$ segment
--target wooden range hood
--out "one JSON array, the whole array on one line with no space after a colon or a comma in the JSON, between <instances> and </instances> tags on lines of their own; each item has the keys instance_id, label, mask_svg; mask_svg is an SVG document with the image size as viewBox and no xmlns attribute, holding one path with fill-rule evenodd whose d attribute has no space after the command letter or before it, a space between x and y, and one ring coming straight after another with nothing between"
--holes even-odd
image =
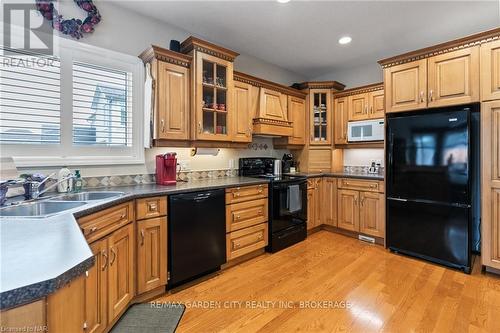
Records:
<instances>
[{"instance_id":1,"label":"wooden range hood","mask_svg":"<svg viewBox=\"0 0 500 333\"><path fill-rule=\"evenodd\" d=\"M250 105L250 109L253 120L253 136L289 137L293 135L293 125L288 116L288 97L292 96L305 99L307 94L296 89L258 78L250 75L234 71L234 81L250 85L251 92Z\"/></svg>"}]
</instances>

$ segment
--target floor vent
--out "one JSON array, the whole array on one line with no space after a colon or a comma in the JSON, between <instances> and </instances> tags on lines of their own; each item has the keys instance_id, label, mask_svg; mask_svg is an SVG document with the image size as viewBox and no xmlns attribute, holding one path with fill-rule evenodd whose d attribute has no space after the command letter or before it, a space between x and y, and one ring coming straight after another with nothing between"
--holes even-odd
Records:
<instances>
[{"instance_id":1,"label":"floor vent","mask_svg":"<svg viewBox=\"0 0 500 333\"><path fill-rule=\"evenodd\" d=\"M370 237L362 235L358 235L358 239L362 241L368 242L374 244L375 242L375 238Z\"/></svg>"}]
</instances>

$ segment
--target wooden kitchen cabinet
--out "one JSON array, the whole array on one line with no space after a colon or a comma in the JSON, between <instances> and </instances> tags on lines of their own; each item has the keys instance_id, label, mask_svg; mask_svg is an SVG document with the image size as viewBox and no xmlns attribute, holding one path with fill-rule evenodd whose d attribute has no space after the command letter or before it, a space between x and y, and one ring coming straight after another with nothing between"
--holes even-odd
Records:
<instances>
[{"instance_id":1,"label":"wooden kitchen cabinet","mask_svg":"<svg viewBox=\"0 0 500 333\"><path fill-rule=\"evenodd\" d=\"M190 69L192 58L188 55L183 54L152 45L139 56L150 69L154 83L153 88L152 106L153 112L152 116L153 128L152 138L154 139L153 144L157 144L156 140L190 140L190 129L189 125L190 119Z\"/></svg>"},{"instance_id":2,"label":"wooden kitchen cabinet","mask_svg":"<svg viewBox=\"0 0 500 333\"><path fill-rule=\"evenodd\" d=\"M482 251L481 256L483 265L497 269L500 269L500 101L494 101L492 102L482 103L481 112L481 147L483 147L481 152L482 174L482 217L481 221L482 235Z\"/></svg>"},{"instance_id":3,"label":"wooden kitchen cabinet","mask_svg":"<svg viewBox=\"0 0 500 333\"><path fill-rule=\"evenodd\" d=\"M358 205L359 199L359 192L351 190L339 189L338 192L338 227L344 229L352 231L359 231L359 209Z\"/></svg>"},{"instance_id":4,"label":"wooden kitchen cabinet","mask_svg":"<svg viewBox=\"0 0 500 333\"><path fill-rule=\"evenodd\" d=\"M246 83L235 81L233 92L234 96L233 101L234 109L233 116L234 122L233 126L234 130L233 137L233 141L238 142L251 142L252 138L253 114L251 114L251 85Z\"/></svg>"},{"instance_id":5,"label":"wooden kitchen cabinet","mask_svg":"<svg viewBox=\"0 0 500 333\"><path fill-rule=\"evenodd\" d=\"M233 117L234 111L233 99L234 95L233 91L234 87L233 82L233 62L238 53L232 51L191 36L181 43L181 52L190 55L193 59L193 67L191 71L192 113L192 119L191 123L193 136L192 140L219 141L232 141L233 135Z\"/></svg>"},{"instance_id":6,"label":"wooden kitchen cabinet","mask_svg":"<svg viewBox=\"0 0 500 333\"><path fill-rule=\"evenodd\" d=\"M348 97L348 99L349 121L353 121L362 120L369 118L368 111L368 94L364 93L353 95Z\"/></svg>"},{"instance_id":7,"label":"wooden kitchen cabinet","mask_svg":"<svg viewBox=\"0 0 500 333\"><path fill-rule=\"evenodd\" d=\"M97 333L104 332L108 323L107 316L107 304L108 272L108 252L107 239L103 239L90 244L90 247L94 255L95 262L94 266L87 271L85 281L85 320L86 332L93 333Z\"/></svg>"},{"instance_id":8,"label":"wooden kitchen cabinet","mask_svg":"<svg viewBox=\"0 0 500 333\"><path fill-rule=\"evenodd\" d=\"M479 101L479 46L477 46L446 53L428 58L428 107L438 107L471 103Z\"/></svg>"},{"instance_id":9,"label":"wooden kitchen cabinet","mask_svg":"<svg viewBox=\"0 0 500 333\"><path fill-rule=\"evenodd\" d=\"M427 108L427 59L420 60L401 64L386 68L384 71L384 76L386 108L387 113L413 110Z\"/></svg>"},{"instance_id":10,"label":"wooden kitchen cabinet","mask_svg":"<svg viewBox=\"0 0 500 333\"><path fill-rule=\"evenodd\" d=\"M338 227L349 231L358 232L383 239L385 235L385 204L383 181L340 178L338 181L338 215L337 219Z\"/></svg>"},{"instance_id":11,"label":"wooden kitchen cabinet","mask_svg":"<svg viewBox=\"0 0 500 333\"><path fill-rule=\"evenodd\" d=\"M368 95L369 107L368 114L368 118L372 119L383 118L385 117L385 94L383 88L382 90L378 90L370 92Z\"/></svg>"},{"instance_id":12,"label":"wooden kitchen cabinet","mask_svg":"<svg viewBox=\"0 0 500 333\"><path fill-rule=\"evenodd\" d=\"M309 116L310 130L310 145L331 145L331 139L332 131L331 127L332 123L332 114L333 116L331 101L331 89L310 89L309 96L309 104L310 112Z\"/></svg>"},{"instance_id":13,"label":"wooden kitchen cabinet","mask_svg":"<svg viewBox=\"0 0 500 333\"><path fill-rule=\"evenodd\" d=\"M360 192L359 197L359 231L365 234L382 238L385 236L385 225L384 221L385 215L385 204L384 195L380 193L366 192Z\"/></svg>"},{"instance_id":14,"label":"wooden kitchen cabinet","mask_svg":"<svg viewBox=\"0 0 500 333\"><path fill-rule=\"evenodd\" d=\"M334 99L334 116L335 114L334 124L335 144L342 145L348 143L347 139L348 121L349 116L348 105L347 97L338 97Z\"/></svg>"},{"instance_id":15,"label":"wooden kitchen cabinet","mask_svg":"<svg viewBox=\"0 0 500 333\"><path fill-rule=\"evenodd\" d=\"M47 328L49 333L81 333L85 332L85 276L81 276L76 278L52 294L47 297Z\"/></svg>"},{"instance_id":16,"label":"wooden kitchen cabinet","mask_svg":"<svg viewBox=\"0 0 500 333\"><path fill-rule=\"evenodd\" d=\"M167 217L158 217L149 219L143 220L137 222L137 293L141 294L167 284Z\"/></svg>"},{"instance_id":17,"label":"wooden kitchen cabinet","mask_svg":"<svg viewBox=\"0 0 500 333\"><path fill-rule=\"evenodd\" d=\"M480 58L481 100L483 101L487 101L500 99L500 40L487 43L480 45Z\"/></svg>"},{"instance_id":18,"label":"wooden kitchen cabinet","mask_svg":"<svg viewBox=\"0 0 500 333\"><path fill-rule=\"evenodd\" d=\"M109 255L108 274L108 320L111 322L127 308L130 302L135 295L134 290L134 281L135 277L134 268L134 256L135 252L134 247L135 242L134 237L134 226L129 224L112 233L108 238L108 251Z\"/></svg>"},{"instance_id":19,"label":"wooden kitchen cabinet","mask_svg":"<svg viewBox=\"0 0 500 333\"><path fill-rule=\"evenodd\" d=\"M322 214L321 209L321 186L322 178L312 178L308 179L307 191L308 201L307 203L308 205L307 230L309 230L319 226L322 224L321 218Z\"/></svg>"},{"instance_id":20,"label":"wooden kitchen cabinet","mask_svg":"<svg viewBox=\"0 0 500 333\"><path fill-rule=\"evenodd\" d=\"M306 102L304 99L292 96L288 96L288 107L289 119L292 123L293 128L293 132L292 136L288 138L288 143L291 145L304 145L306 142Z\"/></svg>"},{"instance_id":21,"label":"wooden kitchen cabinet","mask_svg":"<svg viewBox=\"0 0 500 333\"><path fill-rule=\"evenodd\" d=\"M323 213L322 220L322 224L333 226L337 226L337 179L333 177L324 177L322 180L322 187L321 202L320 206Z\"/></svg>"}]
</instances>

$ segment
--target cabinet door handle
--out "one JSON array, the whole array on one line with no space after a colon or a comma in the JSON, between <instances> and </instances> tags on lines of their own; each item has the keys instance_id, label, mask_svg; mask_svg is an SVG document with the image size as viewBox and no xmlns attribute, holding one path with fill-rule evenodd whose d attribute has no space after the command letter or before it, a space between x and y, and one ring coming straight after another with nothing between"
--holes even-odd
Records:
<instances>
[{"instance_id":1,"label":"cabinet door handle","mask_svg":"<svg viewBox=\"0 0 500 333\"><path fill-rule=\"evenodd\" d=\"M102 267L101 265L101 270L103 271L105 270L108 263L108 256L106 251L104 249L101 253L102 256L104 260Z\"/></svg>"},{"instance_id":2,"label":"cabinet door handle","mask_svg":"<svg viewBox=\"0 0 500 333\"><path fill-rule=\"evenodd\" d=\"M126 213L123 213L120 217L120 219L124 219L126 217Z\"/></svg>"},{"instance_id":3,"label":"cabinet door handle","mask_svg":"<svg viewBox=\"0 0 500 333\"><path fill-rule=\"evenodd\" d=\"M93 232L97 231L98 227L96 226L95 226L91 228L90 229L88 233L88 234L95 233Z\"/></svg>"},{"instance_id":4,"label":"cabinet door handle","mask_svg":"<svg viewBox=\"0 0 500 333\"><path fill-rule=\"evenodd\" d=\"M148 207L149 211L156 212L157 210L157 204L155 203L148 203Z\"/></svg>"},{"instance_id":5,"label":"cabinet door handle","mask_svg":"<svg viewBox=\"0 0 500 333\"><path fill-rule=\"evenodd\" d=\"M140 233L141 237L141 241L140 245L143 246L144 244L145 234L144 229L141 229Z\"/></svg>"},{"instance_id":6,"label":"cabinet door handle","mask_svg":"<svg viewBox=\"0 0 500 333\"><path fill-rule=\"evenodd\" d=\"M373 114L374 113L373 108L373 106L370 106L370 113Z\"/></svg>"},{"instance_id":7,"label":"cabinet door handle","mask_svg":"<svg viewBox=\"0 0 500 333\"><path fill-rule=\"evenodd\" d=\"M420 91L420 103L423 103L424 101L424 91Z\"/></svg>"},{"instance_id":8,"label":"cabinet door handle","mask_svg":"<svg viewBox=\"0 0 500 333\"><path fill-rule=\"evenodd\" d=\"M234 248L237 249L241 246L239 243L234 243Z\"/></svg>"},{"instance_id":9,"label":"cabinet door handle","mask_svg":"<svg viewBox=\"0 0 500 333\"><path fill-rule=\"evenodd\" d=\"M200 121L198 124L198 133L200 133L201 135L202 131L202 126Z\"/></svg>"},{"instance_id":10,"label":"cabinet door handle","mask_svg":"<svg viewBox=\"0 0 500 333\"><path fill-rule=\"evenodd\" d=\"M161 125L161 132L163 133L165 130L165 124L164 119L161 119L160 123Z\"/></svg>"},{"instance_id":11,"label":"cabinet door handle","mask_svg":"<svg viewBox=\"0 0 500 333\"><path fill-rule=\"evenodd\" d=\"M109 264L111 266L114 262L116 259L116 253L113 247L112 246L110 250L112 254L113 255Z\"/></svg>"},{"instance_id":12,"label":"cabinet door handle","mask_svg":"<svg viewBox=\"0 0 500 333\"><path fill-rule=\"evenodd\" d=\"M360 201L360 205L363 206L364 204L365 199L363 196Z\"/></svg>"},{"instance_id":13,"label":"cabinet door handle","mask_svg":"<svg viewBox=\"0 0 500 333\"><path fill-rule=\"evenodd\" d=\"M368 107L369 106L365 105L365 112L363 113L367 114L368 112Z\"/></svg>"},{"instance_id":14,"label":"cabinet door handle","mask_svg":"<svg viewBox=\"0 0 500 333\"><path fill-rule=\"evenodd\" d=\"M357 207L358 203L358 199L356 196L354 199L354 203Z\"/></svg>"},{"instance_id":15,"label":"cabinet door handle","mask_svg":"<svg viewBox=\"0 0 500 333\"><path fill-rule=\"evenodd\" d=\"M432 88L429 92L429 101L433 101L433 91Z\"/></svg>"}]
</instances>

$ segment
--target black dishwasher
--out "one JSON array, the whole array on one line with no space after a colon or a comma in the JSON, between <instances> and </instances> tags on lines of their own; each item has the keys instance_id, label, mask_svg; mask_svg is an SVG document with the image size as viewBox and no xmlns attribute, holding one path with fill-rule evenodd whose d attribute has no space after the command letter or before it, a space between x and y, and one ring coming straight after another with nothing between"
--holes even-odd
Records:
<instances>
[{"instance_id":1,"label":"black dishwasher","mask_svg":"<svg viewBox=\"0 0 500 333\"><path fill-rule=\"evenodd\" d=\"M206 274L220 269L220 266L226 262L226 250L225 201L225 189L215 190L174 195L169 196L168 251L168 264L170 275L169 288L173 287Z\"/></svg>"}]
</instances>

